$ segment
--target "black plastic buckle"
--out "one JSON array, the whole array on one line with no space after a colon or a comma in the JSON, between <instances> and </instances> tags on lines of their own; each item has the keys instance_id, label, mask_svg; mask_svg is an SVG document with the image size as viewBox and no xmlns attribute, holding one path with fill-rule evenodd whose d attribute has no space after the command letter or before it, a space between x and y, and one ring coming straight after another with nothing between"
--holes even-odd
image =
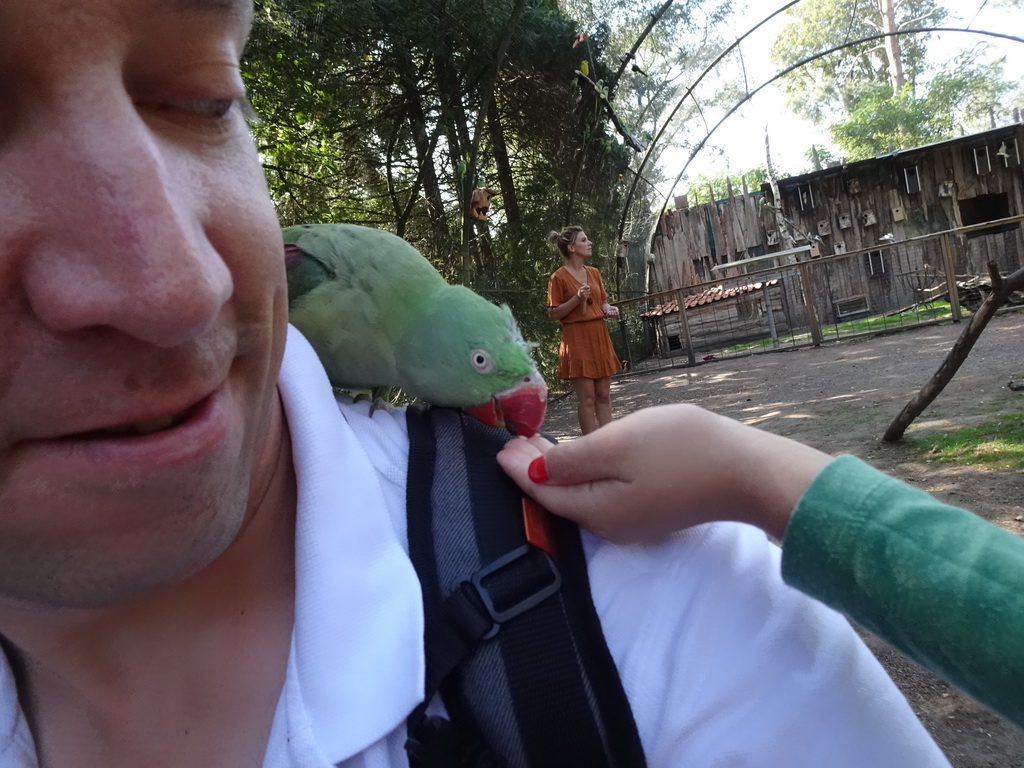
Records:
<instances>
[{"instance_id":1,"label":"black plastic buckle","mask_svg":"<svg viewBox=\"0 0 1024 768\"><path fill-rule=\"evenodd\" d=\"M552 558L545 551L528 544L524 544L499 558L476 572L471 578L471 582L493 623L491 629L483 635L483 639L491 639L499 632L501 624L521 614L537 605L559 590L561 585L561 575ZM523 597L509 607L499 610L484 583L487 577L517 561L527 557L538 558L547 568L551 576L551 581L535 591Z\"/></svg>"}]
</instances>

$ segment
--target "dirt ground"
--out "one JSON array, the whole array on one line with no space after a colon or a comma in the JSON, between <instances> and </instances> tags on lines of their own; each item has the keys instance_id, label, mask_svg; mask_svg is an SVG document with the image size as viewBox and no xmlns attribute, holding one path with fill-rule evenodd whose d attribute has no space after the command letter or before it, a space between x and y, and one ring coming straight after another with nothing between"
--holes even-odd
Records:
<instances>
[{"instance_id":1,"label":"dirt ground","mask_svg":"<svg viewBox=\"0 0 1024 768\"><path fill-rule=\"evenodd\" d=\"M886 427L914 393L930 378L964 327L947 324L871 338L707 363L697 367L647 375L627 375L613 379L612 398L616 417L650 405L689 401L779 434L787 435L831 453L850 453L950 503L967 508L1017 534L1024 535L1024 473L933 463L921 451L906 444L891 445L880 442ZM875 638L864 637L956 768L1024 768L1024 732L991 714ZM907 431L907 439L992 420L998 413L1024 413L1024 393L1009 390L1008 381L1024 379L1024 313L1016 312L994 318L951 383ZM574 398L570 395L552 403L543 429L561 440L578 435Z\"/></svg>"}]
</instances>

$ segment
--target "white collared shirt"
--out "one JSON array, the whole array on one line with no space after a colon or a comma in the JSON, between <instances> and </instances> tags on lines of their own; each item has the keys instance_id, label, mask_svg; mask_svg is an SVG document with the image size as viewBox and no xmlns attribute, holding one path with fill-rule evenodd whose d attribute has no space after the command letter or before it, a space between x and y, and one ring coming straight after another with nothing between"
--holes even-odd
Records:
<instances>
[{"instance_id":1,"label":"white collared shirt","mask_svg":"<svg viewBox=\"0 0 1024 768\"><path fill-rule=\"evenodd\" d=\"M842 617L782 583L778 551L759 530L736 524L712 524L692 529L657 545L622 547L584 536L592 589L608 645L619 669L651 768L745 768L929 768L949 765L891 681ZM405 719L424 693L423 621L418 581L405 552L405 481L408 447L403 413L378 411L370 419L367 404L338 406L315 355L298 332L291 328L279 384L291 434L298 486L296 623L286 678L270 736L263 768L405 768ZM35 756L8 665L0 664L0 768L36 768Z\"/></svg>"}]
</instances>

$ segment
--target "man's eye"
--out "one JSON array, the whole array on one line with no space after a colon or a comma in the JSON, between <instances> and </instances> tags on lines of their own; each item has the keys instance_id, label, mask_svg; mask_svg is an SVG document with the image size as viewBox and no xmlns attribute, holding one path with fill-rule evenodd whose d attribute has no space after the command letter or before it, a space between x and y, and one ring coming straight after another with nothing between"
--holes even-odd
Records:
<instances>
[{"instance_id":1,"label":"man's eye","mask_svg":"<svg viewBox=\"0 0 1024 768\"><path fill-rule=\"evenodd\" d=\"M236 103L236 99L189 99L177 103L183 109L204 116L214 118L221 118L225 117Z\"/></svg>"}]
</instances>

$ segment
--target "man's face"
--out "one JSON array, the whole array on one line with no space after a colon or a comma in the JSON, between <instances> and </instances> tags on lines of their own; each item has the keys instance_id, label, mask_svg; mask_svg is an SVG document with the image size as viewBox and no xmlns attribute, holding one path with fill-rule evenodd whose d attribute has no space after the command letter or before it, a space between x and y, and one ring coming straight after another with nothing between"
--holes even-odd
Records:
<instances>
[{"instance_id":1,"label":"man's face","mask_svg":"<svg viewBox=\"0 0 1024 768\"><path fill-rule=\"evenodd\" d=\"M284 341L286 306L280 235L241 107L245 97L237 64L249 24L248 0L2 0L0 60L0 600L85 607L110 603L187 575L209 563L232 540L245 518L251 483L257 491L278 450L269 415L278 407L275 384Z\"/></svg>"}]
</instances>

